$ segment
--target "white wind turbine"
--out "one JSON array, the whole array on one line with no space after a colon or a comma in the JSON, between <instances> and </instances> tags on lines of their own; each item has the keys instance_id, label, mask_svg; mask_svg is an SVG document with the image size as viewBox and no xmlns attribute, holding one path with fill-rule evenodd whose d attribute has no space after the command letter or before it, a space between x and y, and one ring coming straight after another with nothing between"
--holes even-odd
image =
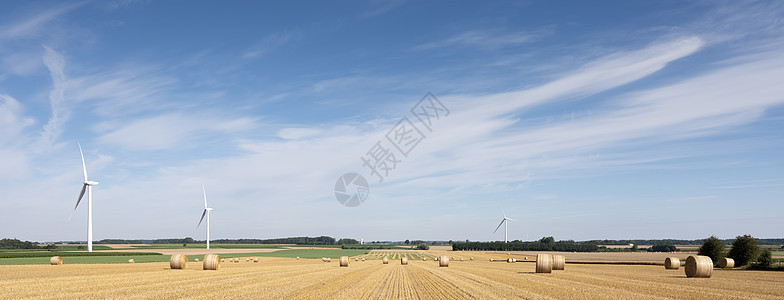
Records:
<instances>
[{"instance_id":1,"label":"white wind turbine","mask_svg":"<svg viewBox=\"0 0 784 300\"><path fill-rule=\"evenodd\" d=\"M89 181L87 174L86 166L83 154L82 149L79 143L78 143L83 166L83 171L84 179L83 186L76 204L70 216L69 215L69 220L73 215L84 195L86 190L88 197L88 235L87 239L88 245L87 252L92 252L92 244L93 240L92 229L92 186L100 184L99 182L93 181Z\"/></svg>"},{"instance_id":2,"label":"white wind turbine","mask_svg":"<svg viewBox=\"0 0 784 300\"><path fill-rule=\"evenodd\" d=\"M506 224L505 229L505 242L508 242L508 222L509 220L516 221L518 220L512 219L510 218L505 215L505 212L503 212L503 219L496 229L495 229L494 233L498 232L497 231L501 226L502 225Z\"/></svg>"},{"instance_id":3,"label":"white wind turbine","mask_svg":"<svg viewBox=\"0 0 784 300\"><path fill-rule=\"evenodd\" d=\"M206 214L206 248L209 249L210 237L210 213L213 209L212 208L208 208L207 203L206 191L203 185L204 205L204 210L198 225L197 224L197 228L199 227L201 223L204 219Z\"/></svg>"}]
</instances>

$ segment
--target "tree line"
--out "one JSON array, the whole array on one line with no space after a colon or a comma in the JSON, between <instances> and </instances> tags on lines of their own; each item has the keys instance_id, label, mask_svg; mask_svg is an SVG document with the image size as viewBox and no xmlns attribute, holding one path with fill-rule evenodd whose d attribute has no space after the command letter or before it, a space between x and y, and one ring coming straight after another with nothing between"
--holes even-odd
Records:
<instances>
[{"instance_id":1,"label":"tree line","mask_svg":"<svg viewBox=\"0 0 784 300\"><path fill-rule=\"evenodd\" d=\"M572 241L554 241L554 237L545 237L538 241L532 242L513 241L507 243L502 241L488 242L456 242L452 244L452 251L548 251L581 252L594 252L600 248L594 244L579 243Z\"/></svg>"}]
</instances>

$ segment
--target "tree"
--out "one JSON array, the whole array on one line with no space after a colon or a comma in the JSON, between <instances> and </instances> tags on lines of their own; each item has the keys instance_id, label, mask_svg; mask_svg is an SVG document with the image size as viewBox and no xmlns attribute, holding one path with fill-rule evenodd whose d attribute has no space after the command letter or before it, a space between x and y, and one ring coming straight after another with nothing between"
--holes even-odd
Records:
<instances>
[{"instance_id":1,"label":"tree","mask_svg":"<svg viewBox=\"0 0 784 300\"><path fill-rule=\"evenodd\" d=\"M761 251L760 255L757 261L759 265L760 266L764 268L770 268L772 265L773 260L772 259L772 254L770 248L765 248L765 249Z\"/></svg>"},{"instance_id":2,"label":"tree","mask_svg":"<svg viewBox=\"0 0 784 300\"><path fill-rule=\"evenodd\" d=\"M631 251L635 252L639 250L639 248L637 244L633 244L631 248Z\"/></svg>"},{"instance_id":3,"label":"tree","mask_svg":"<svg viewBox=\"0 0 784 300\"><path fill-rule=\"evenodd\" d=\"M194 239L190 237L186 237L183 241L185 243L194 243Z\"/></svg>"},{"instance_id":4,"label":"tree","mask_svg":"<svg viewBox=\"0 0 784 300\"><path fill-rule=\"evenodd\" d=\"M355 240L356 239L347 238L343 238L339 240L338 239L337 244L343 245L350 244L359 244L359 241Z\"/></svg>"},{"instance_id":5,"label":"tree","mask_svg":"<svg viewBox=\"0 0 784 300\"><path fill-rule=\"evenodd\" d=\"M744 235L742 236L738 236L734 242L733 242L731 250L729 252L728 257L729 257L735 260L736 266L743 266L753 261L756 261L760 254L760 250L756 239L749 235Z\"/></svg>"},{"instance_id":6,"label":"tree","mask_svg":"<svg viewBox=\"0 0 784 300\"><path fill-rule=\"evenodd\" d=\"M712 236L706 239L705 238L703 245L699 248L698 255L701 255L710 257L714 264L718 263L720 259L724 257L724 245L721 240L714 236Z\"/></svg>"},{"instance_id":7,"label":"tree","mask_svg":"<svg viewBox=\"0 0 784 300\"><path fill-rule=\"evenodd\" d=\"M555 242L554 237L550 236L551 237L544 237L541 239L540 240L541 243L550 244L554 243Z\"/></svg>"},{"instance_id":8,"label":"tree","mask_svg":"<svg viewBox=\"0 0 784 300\"><path fill-rule=\"evenodd\" d=\"M677 251L677 248L673 245L666 243L659 243L647 249L650 252L672 252Z\"/></svg>"},{"instance_id":9,"label":"tree","mask_svg":"<svg viewBox=\"0 0 784 300\"><path fill-rule=\"evenodd\" d=\"M408 239L404 241L404 244L408 244L406 245L410 244L410 242Z\"/></svg>"}]
</instances>

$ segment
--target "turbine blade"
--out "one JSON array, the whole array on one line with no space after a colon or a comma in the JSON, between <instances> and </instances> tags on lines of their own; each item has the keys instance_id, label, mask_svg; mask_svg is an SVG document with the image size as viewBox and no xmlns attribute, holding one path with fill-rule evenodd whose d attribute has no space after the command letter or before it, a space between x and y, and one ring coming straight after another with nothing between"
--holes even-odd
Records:
<instances>
[{"instance_id":1,"label":"turbine blade","mask_svg":"<svg viewBox=\"0 0 784 300\"><path fill-rule=\"evenodd\" d=\"M197 228L199 227L202 222L204 218L207 213L207 210L206 209L204 210L198 225L197 224Z\"/></svg>"},{"instance_id":2,"label":"turbine blade","mask_svg":"<svg viewBox=\"0 0 784 300\"><path fill-rule=\"evenodd\" d=\"M504 220L502 220L500 224L498 226L494 231L493 233L496 233L497 231L506 220L505 218Z\"/></svg>"},{"instance_id":3,"label":"turbine blade","mask_svg":"<svg viewBox=\"0 0 784 300\"><path fill-rule=\"evenodd\" d=\"M204 185L201 187L203 187L204 203L204 207L205 209L209 206L207 206L207 202L206 191Z\"/></svg>"},{"instance_id":4,"label":"turbine blade","mask_svg":"<svg viewBox=\"0 0 784 300\"><path fill-rule=\"evenodd\" d=\"M85 181L88 181L87 171L86 170L86 166L84 158L82 149L80 145L80 143L78 143L81 157L83 165L83 173Z\"/></svg>"},{"instance_id":5,"label":"turbine blade","mask_svg":"<svg viewBox=\"0 0 784 300\"><path fill-rule=\"evenodd\" d=\"M85 193L87 186L87 184L84 184L82 188L76 204L72 212L69 216L69 221L77 208Z\"/></svg>"},{"instance_id":6,"label":"turbine blade","mask_svg":"<svg viewBox=\"0 0 784 300\"><path fill-rule=\"evenodd\" d=\"M518 220L510 218L506 218L509 220L514 221L518 221Z\"/></svg>"}]
</instances>

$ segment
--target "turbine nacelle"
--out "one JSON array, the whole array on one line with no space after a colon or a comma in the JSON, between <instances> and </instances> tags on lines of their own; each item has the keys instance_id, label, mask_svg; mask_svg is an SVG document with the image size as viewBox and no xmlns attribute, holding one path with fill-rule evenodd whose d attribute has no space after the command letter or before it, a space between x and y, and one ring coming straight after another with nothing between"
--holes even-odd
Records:
<instances>
[{"instance_id":1,"label":"turbine nacelle","mask_svg":"<svg viewBox=\"0 0 784 300\"><path fill-rule=\"evenodd\" d=\"M99 182L95 181L84 181L84 184L87 185L94 186L99 184Z\"/></svg>"}]
</instances>

